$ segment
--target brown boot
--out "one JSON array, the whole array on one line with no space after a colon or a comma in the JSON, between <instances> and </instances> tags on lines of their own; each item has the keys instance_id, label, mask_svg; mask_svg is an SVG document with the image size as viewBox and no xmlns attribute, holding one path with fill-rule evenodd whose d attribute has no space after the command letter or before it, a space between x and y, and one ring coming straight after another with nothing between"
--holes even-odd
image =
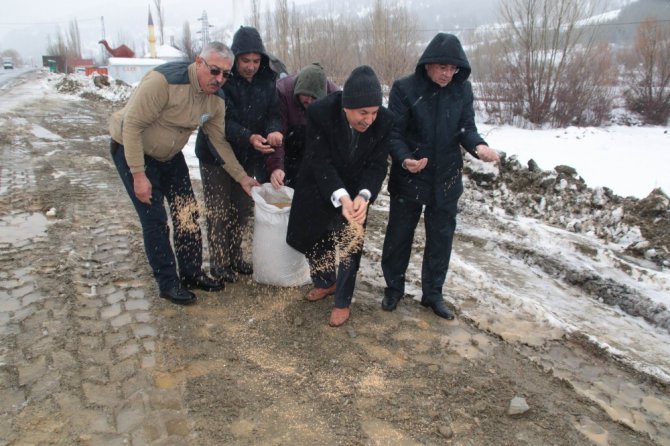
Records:
<instances>
[{"instance_id":1,"label":"brown boot","mask_svg":"<svg viewBox=\"0 0 670 446\"><path fill-rule=\"evenodd\" d=\"M327 288L315 288L310 291L305 295L305 299L311 302L319 301L319 300L323 299L328 296L334 294L336 290L336 283Z\"/></svg>"},{"instance_id":2,"label":"brown boot","mask_svg":"<svg viewBox=\"0 0 670 446\"><path fill-rule=\"evenodd\" d=\"M350 306L345 308L334 308L331 314L329 324L332 327L338 327L342 325L349 319L350 313Z\"/></svg>"}]
</instances>

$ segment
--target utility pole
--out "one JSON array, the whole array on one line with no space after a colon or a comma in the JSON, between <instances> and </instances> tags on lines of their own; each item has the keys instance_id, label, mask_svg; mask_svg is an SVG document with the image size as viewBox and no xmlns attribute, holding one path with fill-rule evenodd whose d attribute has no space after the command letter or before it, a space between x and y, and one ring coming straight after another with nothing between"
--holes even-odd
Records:
<instances>
[{"instance_id":1,"label":"utility pole","mask_svg":"<svg viewBox=\"0 0 670 446\"><path fill-rule=\"evenodd\" d=\"M198 20L202 22L201 29L197 33L201 34L201 40L202 44L201 51L208 44L210 40L209 35L209 28L214 26L209 24L207 14L207 13L204 9L202 15Z\"/></svg>"},{"instance_id":2,"label":"utility pole","mask_svg":"<svg viewBox=\"0 0 670 446\"><path fill-rule=\"evenodd\" d=\"M105 40L106 38L106 33L105 29L104 16L101 16L101 32L102 32L101 36L101 40ZM100 63L103 64L105 59L105 51L104 47L100 47Z\"/></svg>"}]
</instances>

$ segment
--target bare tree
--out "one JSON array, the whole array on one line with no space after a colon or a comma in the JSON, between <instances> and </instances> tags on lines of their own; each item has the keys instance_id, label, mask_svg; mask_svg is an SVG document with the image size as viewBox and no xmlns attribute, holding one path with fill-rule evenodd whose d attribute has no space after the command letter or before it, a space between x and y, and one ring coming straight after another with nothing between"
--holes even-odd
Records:
<instances>
[{"instance_id":1,"label":"bare tree","mask_svg":"<svg viewBox=\"0 0 670 446\"><path fill-rule=\"evenodd\" d=\"M162 7L162 0L154 0L154 4L156 9L158 26L159 36L159 41L160 45L164 45L164 33L165 13Z\"/></svg>"},{"instance_id":2,"label":"bare tree","mask_svg":"<svg viewBox=\"0 0 670 446\"><path fill-rule=\"evenodd\" d=\"M354 67L360 64L362 57L358 44L358 37L355 30L353 20L343 20L334 16L303 19L301 30L303 36L302 43L302 57L295 69L306 65L312 62L320 62L328 75L335 83L341 85Z\"/></svg>"},{"instance_id":3,"label":"bare tree","mask_svg":"<svg viewBox=\"0 0 670 446\"><path fill-rule=\"evenodd\" d=\"M261 9L260 0L252 0L252 11L250 20L251 26L257 29L261 29L261 12L260 14Z\"/></svg>"},{"instance_id":4,"label":"bare tree","mask_svg":"<svg viewBox=\"0 0 670 446\"><path fill-rule=\"evenodd\" d=\"M361 24L361 33L366 37L363 41L366 62L373 67L383 83L390 86L394 80L412 71L419 56L417 48L418 34L417 19L409 13L406 7L396 5L389 7L384 0L376 0L372 12Z\"/></svg>"},{"instance_id":5,"label":"bare tree","mask_svg":"<svg viewBox=\"0 0 670 446\"><path fill-rule=\"evenodd\" d=\"M180 48L185 55L189 61L194 61L198 51L196 48L194 40L193 40L189 22L184 20L182 31L182 36L180 44L181 48Z\"/></svg>"},{"instance_id":6,"label":"bare tree","mask_svg":"<svg viewBox=\"0 0 670 446\"><path fill-rule=\"evenodd\" d=\"M670 117L670 25L651 19L647 19L638 26L634 47L626 55L627 69L625 98L629 109L642 115L647 123L665 125Z\"/></svg>"},{"instance_id":7,"label":"bare tree","mask_svg":"<svg viewBox=\"0 0 670 446\"><path fill-rule=\"evenodd\" d=\"M77 58L81 58L81 38L77 20L73 19L69 24L68 32L66 40L67 40L68 56Z\"/></svg>"},{"instance_id":8,"label":"bare tree","mask_svg":"<svg viewBox=\"0 0 670 446\"><path fill-rule=\"evenodd\" d=\"M501 0L501 17L505 25L494 38L500 50L496 57L488 60L488 64L494 66L487 74L496 76L486 79L485 73L482 80L495 83L499 94L507 101L511 101L508 107L517 111L522 110L523 117L532 123L538 124L548 122L556 124L583 120L589 113L582 113L577 105L587 106L578 95L587 86L595 87L602 78L601 74L593 70L586 70L580 64L590 64L596 52L594 37L598 27L586 21L598 9L599 1L567 0ZM599 92L606 95L608 91L591 88L590 92L595 95ZM581 90L570 85L575 82L580 82ZM600 98L599 104L607 103L607 98ZM577 72L584 76L577 78L573 74ZM569 106L568 101L574 102Z\"/></svg>"},{"instance_id":9,"label":"bare tree","mask_svg":"<svg viewBox=\"0 0 670 446\"><path fill-rule=\"evenodd\" d=\"M563 71L557 85L554 104L551 115L551 123L556 126L563 127L568 125L585 126L599 126L609 117L615 95L615 87L617 82L612 53L608 44L602 43L595 46L594 51L586 51L581 48L575 48L569 68Z\"/></svg>"},{"instance_id":10,"label":"bare tree","mask_svg":"<svg viewBox=\"0 0 670 446\"><path fill-rule=\"evenodd\" d=\"M276 8L274 16L275 25L274 28L275 33L274 36L274 46L275 48L274 55L278 57L283 61L289 61L289 12L287 0L276 0Z\"/></svg>"},{"instance_id":11,"label":"bare tree","mask_svg":"<svg viewBox=\"0 0 670 446\"><path fill-rule=\"evenodd\" d=\"M296 71L303 67L301 64L303 52L302 43L303 35L301 31L303 20L300 14L298 14L295 8L295 4L293 4L289 19L289 25L290 31L289 36L290 58L284 61L288 66L290 71Z\"/></svg>"},{"instance_id":12,"label":"bare tree","mask_svg":"<svg viewBox=\"0 0 670 446\"><path fill-rule=\"evenodd\" d=\"M383 82L389 84L396 78L412 70L418 57L417 48L418 34L416 20L405 8L397 6L387 7L383 1L378 0L374 11L367 16L362 17L331 14L327 15L308 15L296 11L295 6L289 9L287 0L277 0L274 11L266 10L263 25L258 29L263 31L263 40L268 51L282 59L291 73L297 71L302 67L313 62L320 62L332 80L341 84L354 67L364 62L374 67Z\"/></svg>"},{"instance_id":13,"label":"bare tree","mask_svg":"<svg viewBox=\"0 0 670 446\"><path fill-rule=\"evenodd\" d=\"M50 36L47 37L47 46L46 50L48 55L58 56L62 56L66 58L81 58L81 38L76 18L69 23L68 32L64 34L60 28L58 30L54 39Z\"/></svg>"},{"instance_id":14,"label":"bare tree","mask_svg":"<svg viewBox=\"0 0 670 446\"><path fill-rule=\"evenodd\" d=\"M67 57L68 49L63 34L59 28L55 36L56 37L47 36L47 44L46 51L47 55L56 56L60 56Z\"/></svg>"}]
</instances>

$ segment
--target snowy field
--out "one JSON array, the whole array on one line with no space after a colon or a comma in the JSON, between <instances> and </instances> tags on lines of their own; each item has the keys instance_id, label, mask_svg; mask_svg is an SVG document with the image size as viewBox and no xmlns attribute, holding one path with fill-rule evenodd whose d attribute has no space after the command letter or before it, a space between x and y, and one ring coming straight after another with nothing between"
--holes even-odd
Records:
<instances>
[{"instance_id":1,"label":"snowy field","mask_svg":"<svg viewBox=\"0 0 670 446\"><path fill-rule=\"evenodd\" d=\"M554 129L528 130L507 126L497 127L486 125L478 125L480 132L493 148L506 153L509 157L516 156L523 165L527 165L528 160L534 159L543 170L550 170L559 165L568 165L574 167L590 187L609 187L616 195L644 198L654 189L660 187L666 194L670 193L670 136L669 127L652 126L636 127L619 126ZM199 179L198 161L194 153L195 135L193 135L184 151L193 177Z\"/></svg>"},{"instance_id":2,"label":"snowy field","mask_svg":"<svg viewBox=\"0 0 670 446\"><path fill-rule=\"evenodd\" d=\"M560 129L526 130L507 126L497 127L485 125L478 125L480 132L491 146L506 153L510 156L515 155L524 166L532 157L542 169L549 170L558 165L568 165L574 167L592 189L601 186L610 188L617 195L644 198L655 188L661 187L666 194L670 193L670 134L667 127L655 126L634 127L618 125L598 128L590 127L583 128L571 127Z\"/></svg>"}]
</instances>

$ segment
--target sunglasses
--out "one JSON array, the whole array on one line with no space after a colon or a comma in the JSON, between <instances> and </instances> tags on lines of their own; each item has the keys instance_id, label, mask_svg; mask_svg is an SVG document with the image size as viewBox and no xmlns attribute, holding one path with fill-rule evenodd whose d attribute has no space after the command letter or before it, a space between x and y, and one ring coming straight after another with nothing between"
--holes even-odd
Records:
<instances>
[{"instance_id":1,"label":"sunglasses","mask_svg":"<svg viewBox=\"0 0 670 446\"><path fill-rule=\"evenodd\" d=\"M210 74L213 76L218 76L222 74L224 78L228 79L233 77L233 73L230 71L225 71L215 66L213 67L208 64L204 59L201 59L202 61L209 70Z\"/></svg>"}]
</instances>

